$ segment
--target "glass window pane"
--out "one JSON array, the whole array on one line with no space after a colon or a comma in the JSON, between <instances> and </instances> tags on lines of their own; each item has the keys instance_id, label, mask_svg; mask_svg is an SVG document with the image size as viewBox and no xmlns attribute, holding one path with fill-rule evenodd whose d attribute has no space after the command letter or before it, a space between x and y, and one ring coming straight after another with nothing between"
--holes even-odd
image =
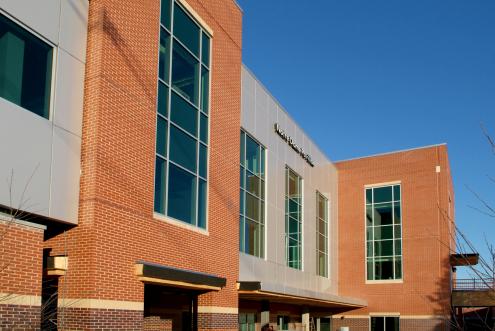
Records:
<instances>
[{"instance_id":1,"label":"glass window pane","mask_svg":"<svg viewBox=\"0 0 495 331\"><path fill-rule=\"evenodd\" d=\"M259 200L250 194L246 193L246 216L254 220L259 221L260 214L259 205Z\"/></svg>"},{"instance_id":2,"label":"glass window pane","mask_svg":"<svg viewBox=\"0 0 495 331\"><path fill-rule=\"evenodd\" d=\"M167 157L167 121L162 118L159 116L157 116L157 127L156 148L156 152L161 155L165 157Z\"/></svg>"},{"instance_id":3,"label":"glass window pane","mask_svg":"<svg viewBox=\"0 0 495 331\"><path fill-rule=\"evenodd\" d=\"M400 201L401 199L400 189L400 185L396 185L393 187L394 201Z\"/></svg>"},{"instance_id":4,"label":"glass window pane","mask_svg":"<svg viewBox=\"0 0 495 331\"><path fill-rule=\"evenodd\" d=\"M169 29L170 29L170 17L171 15L170 0L162 0L161 3L161 24L162 24Z\"/></svg>"},{"instance_id":5,"label":"glass window pane","mask_svg":"<svg viewBox=\"0 0 495 331\"><path fill-rule=\"evenodd\" d=\"M299 205L294 201L290 199L288 201L288 208L289 206L288 212L289 216L293 217L294 218L299 219Z\"/></svg>"},{"instance_id":6,"label":"glass window pane","mask_svg":"<svg viewBox=\"0 0 495 331\"><path fill-rule=\"evenodd\" d=\"M401 238L401 226L399 225L395 225L394 228L394 234L395 238Z\"/></svg>"},{"instance_id":7,"label":"glass window pane","mask_svg":"<svg viewBox=\"0 0 495 331\"><path fill-rule=\"evenodd\" d=\"M388 331L399 331L399 317L385 317L385 330Z\"/></svg>"},{"instance_id":8,"label":"glass window pane","mask_svg":"<svg viewBox=\"0 0 495 331\"><path fill-rule=\"evenodd\" d=\"M372 240L373 228L374 227L367 227L366 232L367 230L366 239L367 240Z\"/></svg>"},{"instance_id":9,"label":"glass window pane","mask_svg":"<svg viewBox=\"0 0 495 331\"><path fill-rule=\"evenodd\" d=\"M244 188L245 190L245 171L243 167L241 165L240 170L240 184L241 188Z\"/></svg>"},{"instance_id":10,"label":"glass window pane","mask_svg":"<svg viewBox=\"0 0 495 331\"><path fill-rule=\"evenodd\" d=\"M208 36L204 33L202 33L202 61L205 65L209 67L210 59L210 40Z\"/></svg>"},{"instance_id":11,"label":"glass window pane","mask_svg":"<svg viewBox=\"0 0 495 331\"><path fill-rule=\"evenodd\" d=\"M367 280L373 280L374 278L374 267L373 260L372 258L368 258L367 261Z\"/></svg>"},{"instance_id":12,"label":"glass window pane","mask_svg":"<svg viewBox=\"0 0 495 331\"><path fill-rule=\"evenodd\" d=\"M242 166L245 166L245 133L241 131L241 136L240 147L241 145L240 152L240 162Z\"/></svg>"},{"instance_id":13,"label":"glass window pane","mask_svg":"<svg viewBox=\"0 0 495 331\"><path fill-rule=\"evenodd\" d=\"M168 200L168 215L176 219L192 224L196 224L196 177L193 175L171 164L169 166L169 177Z\"/></svg>"},{"instance_id":14,"label":"glass window pane","mask_svg":"<svg viewBox=\"0 0 495 331\"><path fill-rule=\"evenodd\" d=\"M243 215L244 215L245 211L244 212L245 200L245 192L242 190L240 190L240 214Z\"/></svg>"},{"instance_id":15,"label":"glass window pane","mask_svg":"<svg viewBox=\"0 0 495 331\"><path fill-rule=\"evenodd\" d=\"M173 34L193 53L199 57L199 44L200 30L198 26L194 22L178 5L174 5L174 29Z\"/></svg>"},{"instance_id":16,"label":"glass window pane","mask_svg":"<svg viewBox=\"0 0 495 331\"><path fill-rule=\"evenodd\" d=\"M392 279L394 278L393 271L393 259L394 258L391 257L387 258L375 258L375 279L378 280L383 280Z\"/></svg>"},{"instance_id":17,"label":"glass window pane","mask_svg":"<svg viewBox=\"0 0 495 331\"><path fill-rule=\"evenodd\" d=\"M373 242L371 241L367 241L367 257L372 257L373 255Z\"/></svg>"},{"instance_id":18,"label":"glass window pane","mask_svg":"<svg viewBox=\"0 0 495 331\"><path fill-rule=\"evenodd\" d=\"M166 161L157 156L155 164L155 191L154 206L154 210L159 213L164 214L165 212L165 203L166 181Z\"/></svg>"},{"instance_id":19,"label":"glass window pane","mask_svg":"<svg viewBox=\"0 0 495 331\"><path fill-rule=\"evenodd\" d=\"M393 255L400 255L402 254L401 245L401 241L400 239L398 240L394 240L395 244L395 254Z\"/></svg>"},{"instance_id":20,"label":"glass window pane","mask_svg":"<svg viewBox=\"0 0 495 331\"><path fill-rule=\"evenodd\" d=\"M324 220L320 219L318 221L318 227L319 225L318 232L326 236L327 234L327 224Z\"/></svg>"},{"instance_id":21,"label":"glass window pane","mask_svg":"<svg viewBox=\"0 0 495 331\"><path fill-rule=\"evenodd\" d=\"M201 76L201 93L202 97L201 106L201 110L206 113L208 113L209 105L209 71L203 66L202 65Z\"/></svg>"},{"instance_id":22,"label":"glass window pane","mask_svg":"<svg viewBox=\"0 0 495 331\"><path fill-rule=\"evenodd\" d=\"M201 114L200 117L200 140L205 143L208 143L208 119L205 115Z\"/></svg>"},{"instance_id":23,"label":"glass window pane","mask_svg":"<svg viewBox=\"0 0 495 331\"><path fill-rule=\"evenodd\" d=\"M290 237L294 238L298 238L299 228L299 222L295 219L291 217L289 217L288 224L289 225L288 229L288 233Z\"/></svg>"},{"instance_id":24,"label":"glass window pane","mask_svg":"<svg viewBox=\"0 0 495 331\"><path fill-rule=\"evenodd\" d=\"M199 62L180 45L176 42L174 42L173 47L172 76L172 87L185 98L194 104L198 106L199 86Z\"/></svg>"},{"instance_id":25,"label":"glass window pane","mask_svg":"<svg viewBox=\"0 0 495 331\"><path fill-rule=\"evenodd\" d=\"M157 112L166 117L168 117L168 101L169 95L167 86L161 82L159 82L158 95L158 107Z\"/></svg>"},{"instance_id":26,"label":"glass window pane","mask_svg":"<svg viewBox=\"0 0 495 331\"><path fill-rule=\"evenodd\" d=\"M400 257L396 257L395 260L395 278L397 279L401 279L402 277L402 266L401 259Z\"/></svg>"},{"instance_id":27,"label":"glass window pane","mask_svg":"<svg viewBox=\"0 0 495 331\"><path fill-rule=\"evenodd\" d=\"M253 173L258 175L260 170L259 168L260 162L260 156L259 145L252 139L248 136L246 136L246 163L247 169L251 171Z\"/></svg>"},{"instance_id":28,"label":"glass window pane","mask_svg":"<svg viewBox=\"0 0 495 331\"><path fill-rule=\"evenodd\" d=\"M380 226L374 228L374 240L378 240L393 239L393 226Z\"/></svg>"},{"instance_id":29,"label":"glass window pane","mask_svg":"<svg viewBox=\"0 0 495 331\"><path fill-rule=\"evenodd\" d=\"M394 224L400 224L401 222L401 209L400 202L396 202L395 204L394 202Z\"/></svg>"},{"instance_id":30,"label":"glass window pane","mask_svg":"<svg viewBox=\"0 0 495 331\"><path fill-rule=\"evenodd\" d=\"M171 39L169 33L164 30L165 29L160 29L160 41L159 64L159 78L163 79L167 84L169 81L169 75L170 47Z\"/></svg>"},{"instance_id":31,"label":"glass window pane","mask_svg":"<svg viewBox=\"0 0 495 331\"><path fill-rule=\"evenodd\" d=\"M382 317L371 317L371 331L385 331L384 318Z\"/></svg>"},{"instance_id":32,"label":"glass window pane","mask_svg":"<svg viewBox=\"0 0 495 331\"><path fill-rule=\"evenodd\" d=\"M199 156L199 175L204 178L207 178L207 148L202 144L198 144L200 145Z\"/></svg>"},{"instance_id":33,"label":"glass window pane","mask_svg":"<svg viewBox=\"0 0 495 331\"><path fill-rule=\"evenodd\" d=\"M196 141L183 132L176 128L175 126L171 125L170 128L170 159L180 165L196 173Z\"/></svg>"},{"instance_id":34,"label":"glass window pane","mask_svg":"<svg viewBox=\"0 0 495 331\"><path fill-rule=\"evenodd\" d=\"M245 252L244 245L244 218L241 216L239 220L239 239L240 237L239 244L239 249L241 252Z\"/></svg>"},{"instance_id":35,"label":"glass window pane","mask_svg":"<svg viewBox=\"0 0 495 331\"><path fill-rule=\"evenodd\" d=\"M246 190L255 195L259 197L261 192L260 189L261 183L259 178L248 171L246 171Z\"/></svg>"},{"instance_id":36,"label":"glass window pane","mask_svg":"<svg viewBox=\"0 0 495 331\"><path fill-rule=\"evenodd\" d=\"M260 225L257 223L246 219L245 222L246 222L245 237L246 253L251 255L260 256L260 240L261 236Z\"/></svg>"},{"instance_id":37,"label":"glass window pane","mask_svg":"<svg viewBox=\"0 0 495 331\"><path fill-rule=\"evenodd\" d=\"M385 187L373 188L374 194L374 203L391 202L392 200L392 189L393 188L390 186Z\"/></svg>"},{"instance_id":38,"label":"glass window pane","mask_svg":"<svg viewBox=\"0 0 495 331\"><path fill-rule=\"evenodd\" d=\"M371 204L372 202L372 189L370 188L371 189L366 189L366 204Z\"/></svg>"},{"instance_id":39,"label":"glass window pane","mask_svg":"<svg viewBox=\"0 0 495 331\"><path fill-rule=\"evenodd\" d=\"M176 124L193 135L197 137L197 119L198 111L192 106L179 96L175 93L172 93L171 112L171 120Z\"/></svg>"},{"instance_id":40,"label":"glass window pane","mask_svg":"<svg viewBox=\"0 0 495 331\"><path fill-rule=\"evenodd\" d=\"M373 206L371 205L367 206L366 207L366 222L367 226L372 226L373 224Z\"/></svg>"},{"instance_id":41,"label":"glass window pane","mask_svg":"<svg viewBox=\"0 0 495 331\"><path fill-rule=\"evenodd\" d=\"M261 178L264 179L265 177L265 149L262 147L260 147L261 160L260 164L261 168L260 173Z\"/></svg>"},{"instance_id":42,"label":"glass window pane","mask_svg":"<svg viewBox=\"0 0 495 331\"><path fill-rule=\"evenodd\" d=\"M52 72L52 57L53 59L52 47L42 41L2 15L0 15L0 97L5 99L36 114L45 118L49 118L50 99Z\"/></svg>"},{"instance_id":43,"label":"glass window pane","mask_svg":"<svg viewBox=\"0 0 495 331\"><path fill-rule=\"evenodd\" d=\"M325 252L326 252L327 249L326 244L326 239L322 234L318 235L318 247L320 251Z\"/></svg>"},{"instance_id":44,"label":"glass window pane","mask_svg":"<svg viewBox=\"0 0 495 331\"><path fill-rule=\"evenodd\" d=\"M198 226L204 229L206 228L206 217L207 195L207 184L205 180L199 179L198 198Z\"/></svg>"},{"instance_id":45,"label":"glass window pane","mask_svg":"<svg viewBox=\"0 0 495 331\"><path fill-rule=\"evenodd\" d=\"M387 225L392 224L392 204L390 203L386 203L384 204L376 205L375 203L374 208L374 224L375 226L382 225Z\"/></svg>"},{"instance_id":46,"label":"glass window pane","mask_svg":"<svg viewBox=\"0 0 495 331\"><path fill-rule=\"evenodd\" d=\"M393 240L387 240L383 241L375 241L374 243L374 247L375 251L374 252L375 256L392 256L393 254ZM376 232L376 227L375 230Z\"/></svg>"}]
</instances>

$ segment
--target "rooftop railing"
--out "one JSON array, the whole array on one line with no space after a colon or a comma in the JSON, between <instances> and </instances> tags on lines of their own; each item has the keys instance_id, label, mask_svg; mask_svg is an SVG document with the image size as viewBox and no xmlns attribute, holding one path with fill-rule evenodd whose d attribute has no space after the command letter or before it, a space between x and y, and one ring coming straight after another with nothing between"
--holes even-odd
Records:
<instances>
[{"instance_id":1,"label":"rooftop railing","mask_svg":"<svg viewBox=\"0 0 495 331\"><path fill-rule=\"evenodd\" d=\"M454 291L480 291L495 290L495 278L488 278L486 279L459 279L453 280L453 287L452 287Z\"/></svg>"}]
</instances>

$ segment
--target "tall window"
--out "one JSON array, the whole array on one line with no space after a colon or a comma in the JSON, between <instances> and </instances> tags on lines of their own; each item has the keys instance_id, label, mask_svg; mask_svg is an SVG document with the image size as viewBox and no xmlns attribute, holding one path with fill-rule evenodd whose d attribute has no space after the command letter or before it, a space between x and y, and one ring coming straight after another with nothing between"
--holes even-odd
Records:
<instances>
[{"instance_id":1,"label":"tall window","mask_svg":"<svg viewBox=\"0 0 495 331\"><path fill-rule=\"evenodd\" d=\"M366 241L367 263L367 280L387 280L402 279L402 264L401 197L401 185L390 185L380 187L366 188Z\"/></svg>"},{"instance_id":2,"label":"tall window","mask_svg":"<svg viewBox=\"0 0 495 331\"><path fill-rule=\"evenodd\" d=\"M241 146L240 169L240 251L252 255L260 257L264 257L264 235L265 191L265 149L245 132L241 130Z\"/></svg>"},{"instance_id":3,"label":"tall window","mask_svg":"<svg viewBox=\"0 0 495 331\"><path fill-rule=\"evenodd\" d=\"M317 209L317 220L316 218L317 226L317 248L316 246L317 254L317 274L324 277L328 277L328 199L318 192L316 192Z\"/></svg>"},{"instance_id":4,"label":"tall window","mask_svg":"<svg viewBox=\"0 0 495 331\"><path fill-rule=\"evenodd\" d=\"M5 99L38 115L48 119L49 117L52 71L53 51L52 47L4 16L0 14L0 97Z\"/></svg>"},{"instance_id":5,"label":"tall window","mask_svg":"<svg viewBox=\"0 0 495 331\"><path fill-rule=\"evenodd\" d=\"M371 326L371 331L399 331L400 329L400 322L399 317L374 317L374 316L370 318Z\"/></svg>"},{"instance_id":6,"label":"tall window","mask_svg":"<svg viewBox=\"0 0 495 331\"><path fill-rule=\"evenodd\" d=\"M256 327L256 313L239 313L239 331L255 331Z\"/></svg>"},{"instance_id":7,"label":"tall window","mask_svg":"<svg viewBox=\"0 0 495 331\"><path fill-rule=\"evenodd\" d=\"M286 166L286 187L285 220L286 242L286 258L287 266L297 269L302 269L302 178L289 168Z\"/></svg>"},{"instance_id":8,"label":"tall window","mask_svg":"<svg viewBox=\"0 0 495 331\"><path fill-rule=\"evenodd\" d=\"M154 208L156 212L201 228L206 228L207 175L209 92L210 38L202 28L175 0L162 0L161 6L158 87L155 180L155 199Z\"/></svg>"}]
</instances>

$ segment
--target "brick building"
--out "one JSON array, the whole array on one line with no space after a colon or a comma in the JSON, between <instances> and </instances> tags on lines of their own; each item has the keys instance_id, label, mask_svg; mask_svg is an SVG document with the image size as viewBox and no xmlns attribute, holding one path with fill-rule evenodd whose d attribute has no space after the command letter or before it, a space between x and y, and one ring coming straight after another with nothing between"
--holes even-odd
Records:
<instances>
[{"instance_id":1,"label":"brick building","mask_svg":"<svg viewBox=\"0 0 495 331\"><path fill-rule=\"evenodd\" d=\"M111 0L58 0L36 1L0 0L0 140L6 157L0 163L0 176L6 184L0 188L0 329L63 330L254 330L269 322L278 330L333 330L347 326L354 330L445 330L450 311L449 225L453 216L453 196L446 147L442 145L333 163L292 119L249 70L241 65L242 11L233 0L145 0L126 2Z\"/></svg>"}]
</instances>

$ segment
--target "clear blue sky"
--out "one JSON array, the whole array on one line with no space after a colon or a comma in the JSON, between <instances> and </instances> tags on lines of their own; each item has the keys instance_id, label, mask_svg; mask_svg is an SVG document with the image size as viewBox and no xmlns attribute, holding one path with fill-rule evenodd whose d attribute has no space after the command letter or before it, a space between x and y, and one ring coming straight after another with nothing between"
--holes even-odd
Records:
<instances>
[{"instance_id":1,"label":"clear blue sky","mask_svg":"<svg viewBox=\"0 0 495 331\"><path fill-rule=\"evenodd\" d=\"M481 205L465 186L470 187L495 206L495 184L486 178L487 174L495 178L495 158L481 132L480 122L495 136L495 1L491 0L338 0L303 1L287 0L237 0L243 10L243 61L332 160L337 160L446 142L448 146L455 188L457 224L478 247L481 254L486 254L483 236L489 237L495 246L495 218L490 218L470 208Z\"/></svg>"}]
</instances>

